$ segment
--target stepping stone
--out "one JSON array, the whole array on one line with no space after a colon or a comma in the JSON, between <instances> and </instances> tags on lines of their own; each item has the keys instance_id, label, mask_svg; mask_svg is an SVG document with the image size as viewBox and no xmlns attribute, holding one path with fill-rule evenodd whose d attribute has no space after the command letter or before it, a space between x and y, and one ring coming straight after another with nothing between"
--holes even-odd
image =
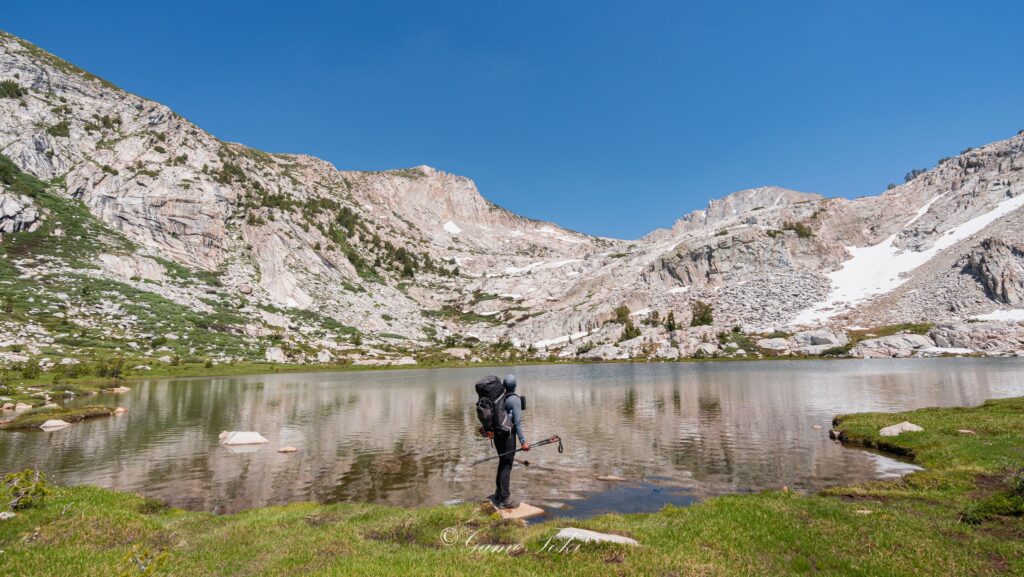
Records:
<instances>
[{"instance_id":1,"label":"stepping stone","mask_svg":"<svg viewBox=\"0 0 1024 577\"><path fill-rule=\"evenodd\" d=\"M65 428L70 426L70 423L60 419L50 419L41 424L40 428L45 431L53 431Z\"/></svg>"},{"instance_id":2,"label":"stepping stone","mask_svg":"<svg viewBox=\"0 0 1024 577\"><path fill-rule=\"evenodd\" d=\"M639 542L631 538L619 535L603 533L584 529L574 528L562 528L554 537L555 539L579 541L582 542L606 542L634 546L638 546Z\"/></svg>"},{"instance_id":3,"label":"stepping stone","mask_svg":"<svg viewBox=\"0 0 1024 577\"><path fill-rule=\"evenodd\" d=\"M545 514L545 511L535 506L522 502L521 502L517 508L509 510L507 509L499 509L495 508L500 516L504 519L525 519Z\"/></svg>"},{"instance_id":4,"label":"stepping stone","mask_svg":"<svg viewBox=\"0 0 1024 577\"><path fill-rule=\"evenodd\" d=\"M598 475L597 480L603 481L607 481L616 482L626 481L626 479L622 477L614 475L604 475L599 477Z\"/></svg>"}]
</instances>

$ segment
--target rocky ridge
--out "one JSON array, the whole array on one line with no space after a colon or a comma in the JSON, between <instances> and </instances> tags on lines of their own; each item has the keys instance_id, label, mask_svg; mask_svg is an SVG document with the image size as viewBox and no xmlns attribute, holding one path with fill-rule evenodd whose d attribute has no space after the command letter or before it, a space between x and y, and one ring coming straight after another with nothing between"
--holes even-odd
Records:
<instances>
[{"instance_id":1,"label":"rocky ridge","mask_svg":"<svg viewBox=\"0 0 1024 577\"><path fill-rule=\"evenodd\" d=\"M471 180L425 166L382 172L348 172L305 154L272 154L219 140L162 105L126 92L14 36L0 33L0 81L17 84L19 95L0 98L0 153L11 163L0 191L0 249L4 252L0 291L10 304L0 358L19 363L29 353L59 358L86 355L97 347L158 359L207 358L219 363L248 358L295 362L408 363L459 357L658 358L703 356L806 355L1011 354L1022 348L1018 339L1024 283L1024 135L965 151L879 195L847 200L769 186L736 192L636 241L597 238L513 214L485 200ZM902 324L936 324L922 335L861 337L859 328ZM698 301L712 306L711 326L692 326L691 312ZM670 311L676 326L665 326Z\"/></svg>"}]
</instances>

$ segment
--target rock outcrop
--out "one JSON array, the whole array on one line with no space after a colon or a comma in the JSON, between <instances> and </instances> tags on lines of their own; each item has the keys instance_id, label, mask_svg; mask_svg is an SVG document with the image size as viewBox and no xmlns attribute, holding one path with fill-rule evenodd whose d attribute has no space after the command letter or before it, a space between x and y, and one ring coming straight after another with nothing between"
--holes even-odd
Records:
<instances>
[{"instance_id":1,"label":"rock outcrop","mask_svg":"<svg viewBox=\"0 0 1024 577\"><path fill-rule=\"evenodd\" d=\"M968 254L964 261L964 270L975 277L992 300L1010 305L1020 305L1024 300L1024 244L1016 244L1008 243L1000 239L986 238L980 242L977 248Z\"/></svg>"},{"instance_id":2,"label":"rock outcrop","mask_svg":"<svg viewBox=\"0 0 1024 577\"><path fill-rule=\"evenodd\" d=\"M33 232L41 225L40 216L31 198L23 195L16 196L5 191L0 184L0 234L10 234L24 231Z\"/></svg>"}]
</instances>

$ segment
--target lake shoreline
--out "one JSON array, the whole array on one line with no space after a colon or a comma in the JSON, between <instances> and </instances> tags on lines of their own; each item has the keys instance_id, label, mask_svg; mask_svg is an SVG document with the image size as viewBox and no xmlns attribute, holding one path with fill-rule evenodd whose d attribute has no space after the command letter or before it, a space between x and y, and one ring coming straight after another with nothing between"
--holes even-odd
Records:
<instances>
[{"instance_id":1,"label":"lake shoreline","mask_svg":"<svg viewBox=\"0 0 1024 577\"><path fill-rule=\"evenodd\" d=\"M837 575L883 574L934 575L1024 571L1024 525L1013 505L1014 479L1024 474L1024 397L1015 397L966 408L933 408L897 413L861 413L837 417L837 427L850 439L879 443L878 429L903 420L921 425L925 431L885 438L926 468L898 480L863 483L804 494L781 490L709 498L691 506L633 515L605 515L580 521L563 519L522 526L501 521L472 504L418 508L401 508L360 503L326 505L303 503L259 508L222 516L166 508L153 499L86 486L56 488L44 502L4 522L0 563L10 575L112 574L128 569L132 554L176 575L206 575L228 566L244 573L278 575L299 573L393 575L478 575L497 560L471 546L475 543L519 544L530 554L516 554L517 571L531 575L570 570L593 574L647 575L683 571L712 575L801 573L815 569ZM557 554L544 547L555 531L554 522L638 539L642 547L582 544L570 554Z\"/></svg>"}]
</instances>

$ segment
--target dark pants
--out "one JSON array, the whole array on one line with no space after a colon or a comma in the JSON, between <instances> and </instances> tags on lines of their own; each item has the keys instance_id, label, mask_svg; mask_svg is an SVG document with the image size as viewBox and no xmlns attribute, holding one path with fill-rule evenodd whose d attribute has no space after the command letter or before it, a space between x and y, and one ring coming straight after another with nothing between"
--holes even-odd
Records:
<instances>
[{"instance_id":1,"label":"dark pants","mask_svg":"<svg viewBox=\"0 0 1024 577\"><path fill-rule=\"evenodd\" d=\"M495 495L499 503L503 502L509 499L510 495L510 477L514 462L514 454L509 454L499 458L496 479L496 486ZM516 450L516 440L515 435L510 432L506 433L500 431L495 433L494 438L494 445L498 455Z\"/></svg>"}]
</instances>

